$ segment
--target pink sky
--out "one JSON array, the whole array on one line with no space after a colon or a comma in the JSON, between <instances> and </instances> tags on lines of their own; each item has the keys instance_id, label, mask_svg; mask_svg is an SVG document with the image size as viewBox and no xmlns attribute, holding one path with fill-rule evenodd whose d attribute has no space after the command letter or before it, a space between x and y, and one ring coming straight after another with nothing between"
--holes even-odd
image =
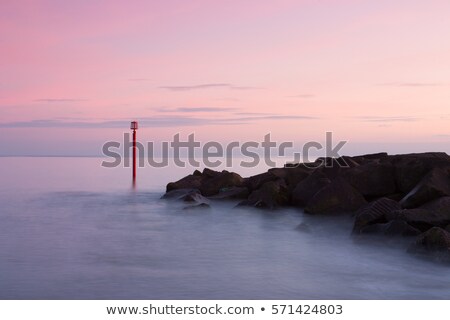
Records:
<instances>
[{"instance_id":1,"label":"pink sky","mask_svg":"<svg viewBox=\"0 0 450 320\"><path fill-rule=\"evenodd\" d=\"M177 131L185 135L194 132L201 141L260 140L268 131L279 141L323 140L326 131L333 131L336 139L349 140L348 153L357 153L382 151L401 152L434 150L450 152L450 2L446 0L371 1L367 0L243 1L170 0L166 1L2 1L0 8L0 155L48 154L99 155L103 141L120 139L130 120L141 121L140 140L168 141Z\"/></svg>"}]
</instances>

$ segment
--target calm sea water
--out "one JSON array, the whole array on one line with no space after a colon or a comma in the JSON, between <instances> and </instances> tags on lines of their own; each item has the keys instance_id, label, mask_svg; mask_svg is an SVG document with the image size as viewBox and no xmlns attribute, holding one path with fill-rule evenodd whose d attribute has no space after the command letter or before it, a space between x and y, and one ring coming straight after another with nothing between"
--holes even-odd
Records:
<instances>
[{"instance_id":1,"label":"calm sea water","mask_svg":"<svg viewBox=\"0 0 450 320\"><path fill-rule=\"evenodd\" d=\"M93 158L0 158L0 299L7 299L411 299L450 299L450 268L415 258L405 252L407 242L378 239L363 242L355 241L350 235L352 221L347 218L334 219L308 216L295 209L285 209L269 212L252 209L233 209L234 202L216 202L210 210L183 210L184 204L160 199L166 183L190 173L192 169L139 169L139 183L134 191L130 184L130 169L107 169L100 167L101 159ZM309 225L310 232L296 231L296 226L303 222ZM259 172L260 168L240 173L244 175Z\"/></svg>"}]
</instances>

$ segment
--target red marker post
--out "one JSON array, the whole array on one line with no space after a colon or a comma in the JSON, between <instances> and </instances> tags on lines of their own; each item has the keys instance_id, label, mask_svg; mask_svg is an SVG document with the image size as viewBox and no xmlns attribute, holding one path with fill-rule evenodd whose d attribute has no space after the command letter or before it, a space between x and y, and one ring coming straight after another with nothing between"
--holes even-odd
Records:
<instances>
[{"instance_id":1,"label":"red marker post","mask_svg":"<svg viewBox=\"0 0 450 320\"><path fill-rule=\"evenodd\" d=\"M136 131L138 128L138 122L136 121L132 121L130 127L132 131L133 129L133 166L132 171L133 185L135 185L136 181L136 148Z\"/></svg>"}]
</instances>

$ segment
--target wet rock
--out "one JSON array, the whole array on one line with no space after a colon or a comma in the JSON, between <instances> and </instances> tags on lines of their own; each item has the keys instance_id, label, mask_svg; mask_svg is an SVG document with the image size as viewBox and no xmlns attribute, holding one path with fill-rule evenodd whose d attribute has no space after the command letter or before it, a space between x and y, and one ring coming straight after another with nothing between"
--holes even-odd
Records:
<instances>
[{"instance_id":1,"label":"wet rock","mask_svg":"<svg viewBox=\"0 0 450 320\"><path fill-rule=\"evenodd\" d=\"M353 212L359 209L364 205L368 203L361 194L347 182L343 178L338 178L317 192L308 203L305 209L305 212L315 214L349 213Z\"/></svg>"},{"instance_id":2,"label":"wet rock","mask_svg":"<svg viewBox=\"0 0 450 320\"><path fill-rule=\"evenodd\" d=\"M243 185L244 180L241 176L236 173L230 172L224 170L218 174L204 180L203 181L199 188L203 196L212 196L218 194L220 190L226 188L235 187L239 187Z\"/></svg>"},{"instance_id":3,"label":"wet rock","mask_svg":"<svg viewBox=\"0 0 450 320\"><path fill-rule=\"evenodd\" d=\"M292 198L291 203L295 206L301 207L305 207L307 204L314 196L317 192L327 186L331 183L330 179L323 173L320 171L315 171L303 180L299 182L292 192Z\"/></svg>"},{"instance_id":4,"label":"wet rock","mask_svg":"<svg viewBox=\"0 0 450 320\"><path fill-rule=\"evenodd\" d=\"M401 220L392 220L384 225L383 229L383 233L386 235L391 236L415 236L420 235L421 231L413 227L406 222Z\"/></svg>"},{"instance_id":5,"label":"wet rock","mask_svg":"<svg viewBox=\"0 0 450 320\"><path fill-rule=\"evenodd\" d=\"M312 170L302 166L300 167L292 168L288 167L282 168L277 168L271 169L268 171L277 177L283 179L291 192L297 185L299 183L305 179L311 174Z\"/></svg>"},{"instance_id":6,"label":"wet rock","mask_svg":"<svg viewBox=\"0 0 450 320\"><path fill-rule=\"evenodd\" d=\"M176 189L178 190L174 190L167 192L164 196L163 194L162 199L175 199L180 200L186 202L193 203L194 205L205 204L209 204L210 201L202 195L198 189Z\"/></svg>"},{"instance_id":7,"label":"wet rock","mask_svg":"<svg viewBox=\"0 0 450 320\"><path fill-rule=\"evenodd\" d=\"M440 197L450 196L450 177L448 168L434 168L420 181L418 185L403 198L400 203L403 208L415 208L421 205Z\"/></svg>"},{"instance_id":8,"label":"wet rock","mask_svg":"<svg viewBox=\"0 0 450 320\"><path fill-rule=\"evenodd\" d=\"M388 154L384 152L380 153L377 153L364 155L360 156L352 157L352 160L360 164L364 164L370 162L374 160L379 160L384 159L388 157Z\"/></svg>"},{"instance_id":9,"label":"wet rock","mask_svg":"<svg viewBox=\"0 0 450 320\"><path fill-rule=\"evenodd\" d=\"M198 175L189 175L175 182L171 182L167 184L166 188L166 192L169 192L173 190L180 189L199 189L202 185L202 183L203 177Z\"/></svg>"},{"instance_id":10,"label":"wet rock","mask_svg":"<svg viewBox=\"0 0 450 320\"><path fill-rule=\"evenodd\" d=\"M399 203L393 200L386 198L381 198L381 199L374 201L363 207L358 211L356 215L353 229L353 233L362 233L362 229L370 225L375 224L386 223L387 221L386 215L393 211L401 209Z\"/></svg>"},{"instance_id":11,"label":"wet rock","mask_svg":"<svg viewBox=\"0 0 450 320\"><path fill-rule=\"evenodd\" d=\"M367 197L379 197L397 193L396 192L396 186L394 174L394 166L388 162L384 163L377 163L373 162L365 164L352 168L344 173L344 178L357 190L363 195Z\"/></svg>"},{"instance_id":12,"label":"wet rock","mask_svg":"<svg viewBox=\"0 0 450 320\"><path fill-rule=\"evenodd\" d=\"M198 204L209 203L209 200L203 196L197 191L193 191L195 192L191 192L179 198L185 202L194 202Z\"/></svg>"},{"instance_id":13,"label":"wet rock","mask_svg":"<svg viewBox=\"0 0 450 320\"><path fill-rule=\"evenodd\" d=\"M395 168L395 177L397 186L400 192L407 193L411 191L423 178L428 172L434 168L438 168L448 166L450 163L450 157L445 153L423 153L421 154L415 154L397 155L392 157L392 162Z\"/></svg>"},{"instance_id":14,"label":"wet rock","mask_svg":"<svg viewBox=\"0 0 450 320\"><path fill-rule=\"evenodd\" d=\"M175 189L167 192L160 198L163 199L180 199L187 195L191 194L192 193L196 193L200 194L200 191L197 189L188 188L186 189Z\"/></svg>"},{"instance_id":15,"label":"wet rock","mask_svg":"<svg viewBox=\"0 0 450 320\"><path fill-rule=\"evenodd\" d=\"M379 223L368 225L360 229L360 234L381 234L387 236L397 236L408 237L420 235L421 231L413 227L404 221L400 220L394 220L387 223Z\"/></svg>"},{"instance_id":16,"label":"wet rock","mask_svg":"<svg viewBox=\"0 0 450 320\"><path fill-rule=\"evenodd\" d=\"M418 236L416 241L408 250L408 252L416 254L425 255L429 256L444 262L450 262L450 233L441 228L437 227L434 227Z\"/></svg>"},{"instance_id":17,"label":"wet rock","mask_svg":"<svg viewBox=\"0 0 450 320\"><path fill-rule=\"evenodd\" d=\"M250 192L258 189L264 184L271 181L275 181L279 179L281 179L273 172L270 171L256 175L250 177L245 179L244 185L248 188Z\"/></svg>"},{"instance_id":18,"label":"wet rock","mask_svg":"<svg viewBox=\"0 0 450 320\"><path fill-rule=\"evenodd\" d=\"M284 180L279 180L275 181L270 181L263 184L260 189L253 191L248 198L248 199L240 203L239 202L239 206L252 206L260 208L265 208L272 209L280 206L287 205L289 197L287 187Z\"/></svg>"},{"instance_id":19,"label":"wet rock","mask_svg":"<svg viewBox=\"0 0 450 320\"><path fill-rule=\"evenodd\" d=\"M211 208L209 204L207 203L199 203L192 205L183 207L183 210L194 210L205 209L209 209Z\"/></svg>"},{"instance_id":20,"label":"wet rock","mask_svg":"<svg viewBox=\"0 0 450 320\"><path fill-rule=\"evenodd\" d=\"M389 215L387 215L387 220L392 220L397 219L405 221L416 228L425 231L432 227L436 226L444 228L450 224L450 197L443 197L430 202L418 208L412 209L406 209L402 210L394 211Z\"/></svg>"},{"instance_id":21,"label":"wet rock","mask_svg":"<svg viewBox=\"0 0 450 320\"><path fill-rule=\"evenodd\" d=\"M225 188L221 189L218 194L217 194L208 198L212 199L220 200L233 199L247 199L248 195L249 195L249 191L247 187L240 187L232 186L234 187Z\"/></svg>"}]
</instances>

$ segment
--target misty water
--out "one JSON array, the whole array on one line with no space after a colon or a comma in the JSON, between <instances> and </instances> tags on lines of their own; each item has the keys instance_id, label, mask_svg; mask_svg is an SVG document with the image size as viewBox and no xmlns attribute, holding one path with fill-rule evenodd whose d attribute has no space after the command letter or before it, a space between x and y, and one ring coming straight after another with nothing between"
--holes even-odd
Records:
<instances>
[{"instance_id":1,"label":"misty water","mask_svg":"<svg viewBox=\"0 0 450 320\"><path fill-rule=\"evenodd\" d=\"M0 299L7 299L450 299L450 267L419 259L405 252L410 240L373 238L358 242L350 234L352 220L348 217L335 218L304 215L299 209L283 209L272 211L264 211L248 208L234 209L235 202L213 202L210 210L183 210L184 203L160 199L167 182L175 180L191 172L191 168L140 169L137 188L132 190L130 180L129 168L104 169L99 158L0 158ZM264 167L244 170L234 169L244 175L260 172ZM309 226L309 232L295 230L301 222Z\"/></svg>"}]
</instances>

